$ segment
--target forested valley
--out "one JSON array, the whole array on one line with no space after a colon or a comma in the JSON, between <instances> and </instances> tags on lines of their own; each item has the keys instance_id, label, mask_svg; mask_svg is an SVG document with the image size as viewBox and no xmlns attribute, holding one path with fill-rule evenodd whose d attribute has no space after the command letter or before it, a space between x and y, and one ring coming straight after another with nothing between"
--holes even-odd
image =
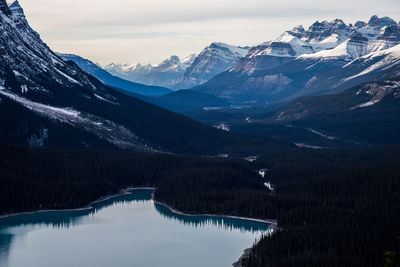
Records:
<instances>
[{"instance_id":1,"label":"forested valley","mask_svg":"<svg viewBox=\"0 0 400 267\"><path fill-rule=\"evenodd\" d=\"M47 149L32 149L1 144L0 155L0 214L41 209L63 209L81 207L103 196L116 193L123 188L135 186L146 186L157 187L155 199L183 212L192 213L209 213L241 216L264 219L277 219L279 228L274 235L263 237L252 250L248 258L243 260L243 266L386 266L398 266L400 223L400 151L398 146L345 150L307 150L295 148L271 149L252 163L237 159L226 159L165 154L150 154L127 152L70 151ZM272 192L262 184L270 180L276 189ZM256 171L267 167L267 174L264 180Z\"/></svg>"}]
</instances>

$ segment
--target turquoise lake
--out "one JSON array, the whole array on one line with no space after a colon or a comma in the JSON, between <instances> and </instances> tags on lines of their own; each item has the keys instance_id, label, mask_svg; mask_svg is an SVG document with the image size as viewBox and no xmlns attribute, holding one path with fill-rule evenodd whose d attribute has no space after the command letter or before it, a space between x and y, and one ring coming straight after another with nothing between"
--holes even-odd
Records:
<instances>
[{"instance_id":1,"label":"turquoise lake","mask_svg":"<svg viewBox=\"0 0 400 267\"><path fill-rule=\"evenodd\" d=\"M154 203L151 198L152 190L134 190L131 194L118 197L96 204L92 210L45 212L0 219L0 267L7 267L189 267L228 267L240 257L244 249L252 246L268 229L268 224L244 220L202 216L189 216L177 215L164 206Z\"/></svg>"}]
</instances>

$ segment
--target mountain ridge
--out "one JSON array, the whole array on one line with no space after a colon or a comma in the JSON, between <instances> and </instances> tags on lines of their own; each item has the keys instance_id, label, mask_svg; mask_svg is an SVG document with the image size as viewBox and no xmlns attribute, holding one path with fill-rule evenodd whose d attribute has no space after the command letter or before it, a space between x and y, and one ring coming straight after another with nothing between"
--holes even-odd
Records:
<instances>
[{"instance_id":1,"label":"mountain ridge","mask_svg":"<svg viewBox=\"0 0 400 267\"><path fill-rule=\"evenodd\" d=\"M336 92L355 86L359 79L344 80L357 74L356 70L362 73L373 61L359 60L366 56L372 56L376 53L390 49L400 44L400 28L397 22L387 17L380 18L374 15L368 23L358 22L354 25L347 25L341 20L337 19L331 22L326 21L313 23L307 31L301 26L297 26L292 31L287 31L273 41L266 42L250 49L248 54L237 62L235 66L227 71L216 76L207 82L193 89L222 98L228 101L239 104L254 103L254 105L263 105L278 102L289 102L300 96ZM361 82L371 81L379 78L372 72L362 78ZM382 61L382 66L386 63Z\"/></svg>"},{"instance_id":2,"label":"mountain ridge","mask_svg":"<svg viewBox=\"0 0 400 267\"><path fill-rule=\"evenodd\" d=\"M134 65L122 64L116 64L112 63L105 66L103 68L116 76L132 81L150 85L156 85L171 88L175 90L180 89L186 89L198 85L207 81L214 76L228 69L234 65L236 61L247 53L248 47L233 46L223 43L214 42L205 48L198 54L193 54L186 57L181 60L178 56L172 56L155 66L138 64Z\"/></svg>"}]
</instances>

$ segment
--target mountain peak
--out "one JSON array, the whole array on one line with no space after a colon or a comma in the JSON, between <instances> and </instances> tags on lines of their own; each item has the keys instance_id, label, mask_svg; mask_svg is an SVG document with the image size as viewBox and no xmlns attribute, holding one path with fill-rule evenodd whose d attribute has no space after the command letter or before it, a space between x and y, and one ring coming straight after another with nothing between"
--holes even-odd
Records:
<instances>
[{"instance_id":1,"label":"mountain peak","mask_svg":"<svg viewBox=\"0 0 400 267\"><path fill-rule=\"evenodd\" d=\"M295 33L304 33L305 30L303 26L301 25L297 25L299 26L294 27L291 31Z\"/></svg>"},{"instance_id":2,"label":"mountain peak","mask_svg":"<svg viewBox=\"0 0 400 267\"><path fill-rule=\"evenodd\" d=\"M389 17L384 17L380 18L376 15L375 15L371 17L368 23L370 26L377 27L382 27L386 26L397 25L397 24L398 23Z\"/></svg>"},{"instance_id":3,"label":"mountain peak","mask_svg":"<svg viewBox=\"0 0 400 267\"><path fill-rule=\"evenodd\" d=\"M357 28L362 28L366 26L368 24L362 21L358 21L353 25Z\"/></svg>"},{"instance_id":4,"label":"mountain peak","mask_svg":"<svg viewBox=\"0 0 400 267\"><path fill-rule=\"evenodd\" d=\"M348 26L344 23L344 21L340 19L336 19L330 22L326 20L325 20L321 22L317 21L310 26L308 31L313 32L319 32L329 30L337 30L344 29Z\"/></svg>"},{"instance_id":5,"label":"mountain peak","mask_svg":"<svg viewBox=\"0 0 400 267\"><path fill-rule=\"evenodd\" d=\"M13 15L19 18L25 22L27 22L24 12L24 11L20 4L18 0L15 0L10 6L9 4L10 11L11 9L12 15Z\"/></svg>"},{"instance_id":6,"label":"mountain peak","mask_svg":"<svg viewBox=\"0 0 400 267\"><path fill-rule=\"evenodd\" d=\"M1 12L7 15L8 16L10 16L12 14L10 9L6 1L7 0L0 0L0 12Z\"/></svg>"},{"instance_id":7,"label":"mountain peak","mask_svg":"<svg viewBox=\"0 0 400 267\"><path fill-rule=\"evenodd\" d=\"M172 55L169 60L166 61L170 61L172 63L180 63L180 58L178 56L174 55Z\"/></svg>"}]
</instances>

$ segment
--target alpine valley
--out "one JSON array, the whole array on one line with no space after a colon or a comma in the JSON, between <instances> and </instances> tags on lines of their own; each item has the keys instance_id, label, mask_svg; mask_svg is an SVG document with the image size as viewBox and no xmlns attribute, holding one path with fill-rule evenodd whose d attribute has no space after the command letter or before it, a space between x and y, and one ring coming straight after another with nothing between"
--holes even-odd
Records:
<instances>
[{"instance_id":1,"label":"alpine valley","mask_svg":"<svg viewBox=\"0 0 400 267\"><path fill-rule=\"evenodd\" d=\"M400 24L389 17L372 16L369 21L347 24L339 19L314 23L307 29L298 25L277 38L252 47L213 42L199 53L183 58L172 56L158 65L122 64L112 63L103 67L81 56L54 52L30 25L18 0L10 3L0 0L0 267L7 267L93 267L157 266L176 267L199 266L272 267L353 267L400 267ZM44 6L40 14L48 12Z\"/></svg>"}]
</instances>

